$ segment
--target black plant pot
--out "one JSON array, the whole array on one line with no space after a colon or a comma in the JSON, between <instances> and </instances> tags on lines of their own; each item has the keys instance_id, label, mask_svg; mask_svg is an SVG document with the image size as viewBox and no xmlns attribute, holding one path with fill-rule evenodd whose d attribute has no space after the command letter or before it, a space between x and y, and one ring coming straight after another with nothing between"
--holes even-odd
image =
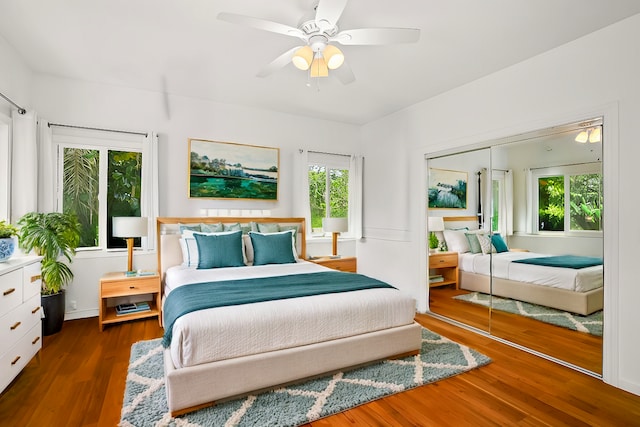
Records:
<instances>
[{"instance_id":1,"label":"black plant pot","mask_svg":"<svg viewBox=\"0 0 640 427\"><path fill-rule=\"evenodd\" d=\"M49 295L41 295L41 302L44 313L44 317L42 320L42 332L43 336L48 336L59 332L62 328L65 312L65 295L64 291L58 292L60 293Z\"/></svg>"}]
</instances>

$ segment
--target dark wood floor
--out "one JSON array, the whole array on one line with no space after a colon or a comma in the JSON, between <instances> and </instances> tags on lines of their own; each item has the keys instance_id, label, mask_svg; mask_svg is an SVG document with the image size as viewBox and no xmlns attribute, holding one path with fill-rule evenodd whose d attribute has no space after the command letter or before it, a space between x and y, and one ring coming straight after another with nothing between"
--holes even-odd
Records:
<instances>
[{"instance_id":1,"label":"dark wood floor","mask_svg":"<svg viewBox=\"0 0 640 427\"><path fill-rule=\"evenodd\" d=\"M530 318L493 309L490 316L488 307L453 299L453 296L468 293L468 291L457 290L452 287L435 287L430 289L430 309L434 312L475 327L484 331L490 331L493 335L583 368L597 374L602 374L602 350L603 342L601 337L549 324Z\"/></svg>"},{"instance_id":2,"label":"dark wood floor","mask_svg":"<svg viewBox=\"0 0 640 427\"><path fill-rule=\"evenodd\" d=\"M640 426L640 397L611 387L599 380L425 315L418 315L417 320L432 331L469 346L491 357L493 361L490 365L441 381L376 401L331 417L311 423L311 427L330 426L492 426L517 425L540 426ZM44 339L44 346L39 357L35 358L0 398L0 426L116 426L119 420L131 343L161 336L162 331L154 319L136 321L109 327L103 333L99 333L97 318L65 322L62 332Z\"/></svg>"}]
</instances>

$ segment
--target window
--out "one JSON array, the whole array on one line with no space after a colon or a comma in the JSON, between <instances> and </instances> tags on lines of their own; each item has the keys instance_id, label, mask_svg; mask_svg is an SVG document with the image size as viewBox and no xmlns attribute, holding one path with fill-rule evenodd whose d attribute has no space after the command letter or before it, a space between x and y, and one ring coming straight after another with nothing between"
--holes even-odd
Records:
<instances>
[{"instance_id":1,"label":"window","mask_svg":"<svg viewBox=\"0 0 640 427\"><path fill-rule=\"evenodd\" d=\"M602 231L603 193L603 181L599 163L540 169L533 173L537 206L536 211L537 230L545 232L577 232Z\"/></svg>"},{"instance_id":2,"label":"window","mask_svg":"<svg viewBox=\"0 0 640 427\"><path fill-rule=\"evenodd\" d=\"M344 217L349 218L349 194L350 162L349 156L310 152L308 173L309 187L309 197L311 217L311 234L322 234L322 217Z\"/></svg>"},{"instance_id":3,"label":"window","mask_svg":"<svg viewBox=\"0 0 640 427\"><path fill-rule=\"evenodd\" d=\"M153 186L143 186L143 167L149 164L142 161L148 155L144 147L145 136L141 135L99 131L78 131L66 129L53 132L53 142L58 158L57 170L58 196L58 211L76 213L82 228L82 233L79 249L103 249L126 248L124 239L112 237L112 218L119 216L142 216L143 207L152 205L151 200L158 200L151 194ZM141 238L135 240L135 246L141 246Z\"/></svg>"}]
</instances>

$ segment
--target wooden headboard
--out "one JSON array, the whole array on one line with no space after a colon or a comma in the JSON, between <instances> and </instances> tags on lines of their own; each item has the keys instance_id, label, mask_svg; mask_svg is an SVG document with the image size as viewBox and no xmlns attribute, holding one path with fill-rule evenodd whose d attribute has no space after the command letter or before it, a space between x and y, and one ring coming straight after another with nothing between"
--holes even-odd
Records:
<instances>
[{"instance_id":1,"label":"wooden headboard","mask_svg":"<svg viewBox=\"0 0 640 427\"><path fill-rule=\"evenodd\" d=\"M296 237L296 244L298 252L298 256L304 260L306 257L306 241L305 218L292 217L288 218L258 217L157 217L157 245L158 269L162 280L167 269L172 266L182 264L182 253L179 240L180 236L179 224L198 224L202 223L209 224L233 224L238 223L247 227L251 222L256 223L277 223L280 225L294 225L298 227L298 233Z\"/></svg>"},{"instance_id":2,"label":"wooden headboard","mask_svg":"<svg viewBox=\"0 0 640 427\"><path fill-rule=\"evenodd\" d=\"M459 216L457 217L453 216L448 217L443 217L445 225L445 229L457 229L466 227L470 230L478 229L478 218L475 216Z\"/></svg>"}]
</instances>

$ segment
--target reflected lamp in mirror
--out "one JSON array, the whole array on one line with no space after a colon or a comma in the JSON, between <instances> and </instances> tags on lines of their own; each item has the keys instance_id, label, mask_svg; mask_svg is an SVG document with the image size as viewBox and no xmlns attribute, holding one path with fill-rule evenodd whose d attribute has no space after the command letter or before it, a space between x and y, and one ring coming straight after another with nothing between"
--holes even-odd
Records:
<instances>
[{"instance_id":1,"label":"reflected lamp in mirror","mask_svg":"<svg viewBox=\"0 0 640 427\"><path fill-rule=\"evenodd\" d=\"M112 233L114 237L124 238L127 243L128 261L127 272L129 273L133 271L133 246L135 238L147 236L148 230L148 219L145 217L113 217L112 223L113 229Z\"/></svg>"},{"instance_id":2,"label":"reflected lamp in mirror","mask_svg":"<svg viewBox=\"0 0 640 427\"><path fill-rule=\"evenodd\" d=\"M342 232L348 231L348 222L347 218L322 218L322 227L324 232L332 232L332 255L337 257L337 241L338 235Z\"/></svg>"}]
</instances>

